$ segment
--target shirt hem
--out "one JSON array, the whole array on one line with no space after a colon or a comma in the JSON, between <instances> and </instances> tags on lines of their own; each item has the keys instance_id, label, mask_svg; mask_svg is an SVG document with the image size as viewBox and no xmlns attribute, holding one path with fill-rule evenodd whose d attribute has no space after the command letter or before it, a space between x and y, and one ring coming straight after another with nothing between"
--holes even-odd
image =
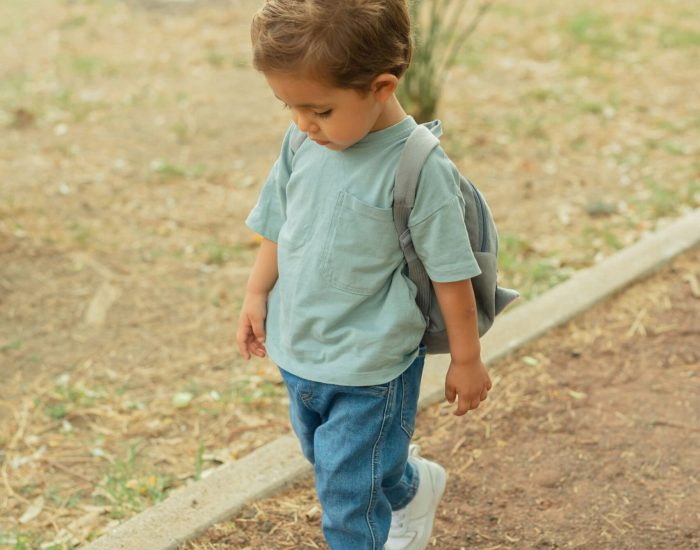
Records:
<instances>
[{"instance_id":1,"label":"shirt hem","mask_svg":"<svg viewBox=\"0 0 700 550\"><path fill-rule=\"evenodd\" d=\"M415 360L419 354L419 347L399 364L391 367L365 373L353 373L351 377L337 372L322 372L326 370L331 371L336 370L325 363L322 367L304 365L286 357L282 357L268 348L268 354L278 367L300 378L319 383L348 386L373 386L388 383L401 375Z\"/></svg>"},{"instance_id":2,"label":"shirt hem","mask_svg":"<svg viewBox=\"0 0 700 550\"><path fill-rule=\"evenodd\" d=\"M279 230L278 228L276 232L267 228L261 226L257 226L254 222L252 223L246 220L245 225L254 232L266 239L276 243L278 239Z\"/></svg>"},{"instance_id":3,"label":"shirt hem","mask_svg":"<svg viewBox=\"0 0 700 550\"><path fill-rule=\"evenodd\" d=\"M474 278L481 274L481 270L472 268L465 268L458 270L452 270L448 272L428 272L428 275L431 281L441 283L455 282Z\"/></svg>"}]
</instances>

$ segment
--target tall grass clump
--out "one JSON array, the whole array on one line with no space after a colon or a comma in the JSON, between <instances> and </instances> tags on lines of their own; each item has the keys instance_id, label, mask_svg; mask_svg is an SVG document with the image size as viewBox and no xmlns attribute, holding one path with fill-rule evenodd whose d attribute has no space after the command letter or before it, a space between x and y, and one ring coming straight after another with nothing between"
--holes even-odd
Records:
<instances>
[{"instance_id":1,"label":"tall grass clump","mask_svg":"<svg viewBox=\"0 0 700 550\"><path fill-rule=\"evenodd\" d=\"M411 66L403 78L399 91L399 98L410 114L419 122L425 122L434 118L448 71L453 67L466 42L476 29L493 2L489 0L482 1L476 8L475 14L468 18L464 12L469 0L410 0L409 6L413 24L415 47Z\"/></svg>"}]
</instances>

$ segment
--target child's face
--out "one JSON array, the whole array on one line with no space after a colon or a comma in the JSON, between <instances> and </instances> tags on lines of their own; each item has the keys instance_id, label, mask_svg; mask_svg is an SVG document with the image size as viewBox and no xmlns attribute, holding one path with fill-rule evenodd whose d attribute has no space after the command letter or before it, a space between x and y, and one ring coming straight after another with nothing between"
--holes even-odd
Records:
<instances>
[{"instance_id":1,"label":"child's face","mask_svg":"<svg viewBox=\"0 0 700 550\"><path fill-rule=\"evenodd\" d=\"M358 142L370 132L382 129L382 114L385 103L384 94L371 92L364 95L355 90L351 89L333 87L311 78L277 73L266 73L265 76L276 97L282 101L291 112L293 120L299 129L318 144L335 151L341 151Z\"/></svg>"}]
</instances>

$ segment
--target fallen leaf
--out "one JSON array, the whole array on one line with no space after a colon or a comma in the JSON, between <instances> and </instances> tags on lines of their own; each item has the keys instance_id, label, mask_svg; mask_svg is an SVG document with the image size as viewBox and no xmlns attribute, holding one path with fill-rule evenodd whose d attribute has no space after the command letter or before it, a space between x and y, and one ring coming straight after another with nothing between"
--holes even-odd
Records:
<instances>
[{"instance_id":1,"label":"fallen leaf","mask_svg":"<svg viewBox=\"0 0 700 550\"><path fill-rule=\"evenodd\" d=\"M177 408L186 408L190 403L194 397L192 393L188 392L179 392L174 395L172 400L173 404Z\"/></svg>"},{"instance_id":2,"label":"fallen leaf","mask_svg":"<svg viewBox=\"0 0 700 550\"><path fill-rule=\"evenodd\" d=\"M43 495L35 499L20 518L19 521L21 524L25 524L31 521L37 517L42 511L44 506L44 500Z\"/></svg>"}]
</instances>

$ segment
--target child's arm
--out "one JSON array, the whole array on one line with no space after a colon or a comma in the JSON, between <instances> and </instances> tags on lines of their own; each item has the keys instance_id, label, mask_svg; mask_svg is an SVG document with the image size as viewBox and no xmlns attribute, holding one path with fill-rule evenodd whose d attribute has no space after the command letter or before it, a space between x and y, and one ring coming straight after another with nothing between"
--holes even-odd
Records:
<instances>
[{"instance_id":1,"label":"child's arm","mask_svg":"<svg viewBox=\"0 0 700 550\"><path fill-rule=\"evenodd\" d=\"M452 404L459 395L458 407L454 414L460 416L472 409L476 409L481 401L485 400L492 386L490 378L480 357L480 345L474 293L470 279L446 283L433 283L447 330L451 356L451 363L445 380L445 397Z\"/></svg>"},{"instance_id":2,"label":"child's arm","mask_svg":"<svg viewBox=\"0 0 700 550\"><path fill-rule=\"evenodd\" d=\"M267 311L267 303L268 295L278 278L277 249L277 244L267 239L263 239L249 278L239 320L237 335L237 341L240 353L248 360L252 354L263 358L267 353L264 345L265 335L265 322Z\"/></svg>"}]
</instances>

